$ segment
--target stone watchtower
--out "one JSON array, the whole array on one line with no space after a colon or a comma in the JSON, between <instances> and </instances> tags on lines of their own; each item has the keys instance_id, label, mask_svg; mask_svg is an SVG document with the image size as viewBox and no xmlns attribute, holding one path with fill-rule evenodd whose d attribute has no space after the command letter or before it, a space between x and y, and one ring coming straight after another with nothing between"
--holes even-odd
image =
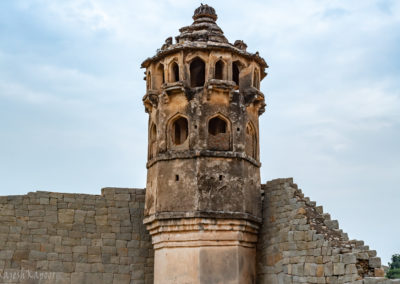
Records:
<instances>
[{"instance_id":1,"label":"stone watchtower","mask_svg":"<svg viewBox=\"0 0 400 284\"><path fill-rule=\"evenodd\" d=\"M246 51L246 44L239 40L233 44L229 43L216 23L217 17L214 8L202 4L194 13L192 25L181 28L175 43L169 37L155 56L145 60L141 66L146 69L147 90L143 100L149 119L147 178L145 210L145 223L151 235L155 251L154 283L255 283L255 246L261 219L260 169L259 154L259 118L265 107L264 96L260 91L260 82L266 75L267 64L257 53L253 54Z\"/></svg>"}]
</instances>

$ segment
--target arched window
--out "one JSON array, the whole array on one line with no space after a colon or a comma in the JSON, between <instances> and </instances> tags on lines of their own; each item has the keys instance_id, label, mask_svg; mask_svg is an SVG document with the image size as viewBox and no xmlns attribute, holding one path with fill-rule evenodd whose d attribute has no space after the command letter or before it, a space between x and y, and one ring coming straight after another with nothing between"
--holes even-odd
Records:
<instances>
[{"instance_id":1,"label":"arched window","mask_svg":"<svg viewBox=\"0 0 400 284\"><path fill-rule=\"evenodd\" d=\"M209 121L208 130L211 135L216 135L222 133L226 133L227 124L226 121L218 117L214 117Z\"/></svg>"},{"instance_id":2,"label":"arched window","mask_svg":"<svg viewBox=\"0 0 400 284\"><path fill-rule=\"evenodd\" d=\"M151 81L151 73L150 70L147 74L146 79L146 84L147 90L150 90L152 88Z\"/></svg>"},{"instance_id":3,"label":"arched window","mask_svg":"<svg viewBox=\"0 0 400 284\"><path fill-rule=\"evenodd\" d=\"M153 122L150 128L149 147L150 145L149 152L149 159L151 159L155 157L156 156L157 146L157 129L155 124Z\"/></svg>"},{"instance_id":4,"label":"arched window","mask_svg":"<svg viewBox=\"0 0 400 284\"><path fill-rule=\"evenodd\" d=\"M160 89L162 84L165 83L164 70L164 66L161 62L157 67L156 69L155 80L156 89Z\"/></svg>"},{"instance_id":5,"label":"arched window","mask_svg":"<svg viewBox=\"0 0 400 284\"><path fill-rule=\"evenodd\" d=\"M176 145L180 145L184 143L187 139L188 135L188 123L187 119L183 117L179 117L173 122L172 127L172 136L171 134L173 144Z\"/></svg>"},{"instance_id":6,"label":"arched window","mask_svg":"<svg viewBox=\"0 0 400 284\"><path fill-rule=\"evenodd\" d=\"M175 62L174 61L171 65L170 70L170 82L176 82L180 80L179 75L179 67L177 63Z\"/></svg>"},{"instance_id":7,"label":"arched window","mask_svg":"<svg viewBox=\"0 0 400 284\"><path fill-rule=\"evenodd\" d=\"M237 61L236 61L232 63L232 80L237 84L235 85L239 86L239 78L240 70L239 65L241 64Z\"/></svg>"},{"instance_id":8,"label":"arched window","mask_svg":"<svg viewBox=\"0 0 400 284\"><path fill-rule=\"evenodd\" d=\"M257 159L257 141L255 128L251 122L249 122L246 126L246 141L245 150L247 155L252 157L255 159Z\"/></svg>"},{"instance_id":9,"label":"arched window","mask_svg":"<svg viewBox=\"0 0 400 284\"><path fill-rule=\"evenodd\" d=\"M218 150L225 151L230 149L230 128L229 121L228 121L220 116L217 116L209 120L208 125L208 148L211 150Z\"/></svg>"},{"instance_id":10,"label":"arched window","mask_svg":"<svg viewBox=\"0 0 400 284\"><path fill-rule=\"evenodd\" d=\"M205 65L204 61L197 57L190 63L190 71L191 87L199 87L204 85L205 81Z\"/></svg>"},{"instance_id":11,"label":"arched window","mask_svg":"<svg viewBox=\"0 0 400 284\"><path fill-rule=\"evenodd\" d=\"M257 69L254 70L253 79L253 87L257 88L258 89L260 88L260 84L259 73Z\"/></svg>"},{"instance_id":12,"label":"arched window","mask_svg":"<svg viewBox=\"0 0 400 284\"><path fill-rule=\"evenodd\" d=\"M224 78L224 62L221 60L220 60L216 62L215 67L215 74L214 78L216 79L223 80Z\"/></svg>"}]
</instances>

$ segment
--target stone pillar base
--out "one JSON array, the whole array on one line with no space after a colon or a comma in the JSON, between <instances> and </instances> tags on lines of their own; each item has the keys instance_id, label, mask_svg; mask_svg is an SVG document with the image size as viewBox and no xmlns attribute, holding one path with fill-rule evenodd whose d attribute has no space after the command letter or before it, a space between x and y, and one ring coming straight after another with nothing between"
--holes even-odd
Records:
<instances>
[{"instance_id":1,"label":"stone pillar base","mask_svg":"<svg viewBox=\"0 0 400 284\"><path fill-rule=\"evenodd\" d=\"M154 283L195 283L214 284L212 283L230 284L255 283L256 272L255 268L256 252L255 248L251 248L238 246L211 246L209 247L183 247L171 248L171 247L159 249L155 251L154 277Z\"/></svg>"},{"instance_id":2,"label":"stone pillar base","mask_svg":"<svg viewBox=\"0 0 400 284\"><path fill-rule=\"evenodd\" d=\"M154 220L146 225L151 235L155 251L154 278L154 283L200 283L204 284L223 283L232 283L238 284L255 283L256 275L255 267L256 257L256 250L255 245L257 241L258 224L244 220L228 219L188 218L184 219Z\"/></svg>"}]
</instances>

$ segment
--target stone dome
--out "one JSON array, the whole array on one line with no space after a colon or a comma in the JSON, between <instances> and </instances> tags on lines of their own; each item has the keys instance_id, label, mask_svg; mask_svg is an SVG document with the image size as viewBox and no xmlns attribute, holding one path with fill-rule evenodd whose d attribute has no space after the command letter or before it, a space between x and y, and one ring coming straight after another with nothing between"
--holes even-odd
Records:
<instances>
[{"instance_id":1,"label":"stone dome","mask_svg":"<svg viewBox=\"0 0 400 284\"><path fill-rule=\"evenodd\" d=\"M228 43L228 41L225 37L221 28L216 24L217 16L214 8L205 4L201 4L194 12L193 18L194 22L189 26L184 27L180 29L180 35L176 37L177 42L180 43L189 41L190 42L209 42L207 41L222 43Z\"/></svg>"},{"instance_id":2,"label":"stone dome","mask_svg":"<svg viewBox=\"0 0 400 284\"><path fill-rule=\"evenodd\" d=\"M205 4L206 5L201 4L201 6L196 9L194 13L193 18L195 20L202 17L207 17L212 18L215 22L217 19L217 15L214 8Z\"/></svg>"}]
</instances>

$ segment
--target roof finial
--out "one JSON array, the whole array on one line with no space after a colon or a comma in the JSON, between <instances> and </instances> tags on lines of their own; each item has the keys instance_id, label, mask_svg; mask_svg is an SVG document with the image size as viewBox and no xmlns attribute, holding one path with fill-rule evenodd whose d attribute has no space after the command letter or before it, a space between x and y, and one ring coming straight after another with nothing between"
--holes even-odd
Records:
<instances>
[{"instance_id":1,"label":"roof finial","mask_svg":"<svg viewBox=\"0 0 400 284\"><path fill-rule=\"evenodd\" d=\"M202 17L207 17L213 19L215 22L217 19L217 15L214 8L205 4L201 3L201 6L196 9L194 13L193 18L195 20Z\"/></svg>"}]
</instances>

